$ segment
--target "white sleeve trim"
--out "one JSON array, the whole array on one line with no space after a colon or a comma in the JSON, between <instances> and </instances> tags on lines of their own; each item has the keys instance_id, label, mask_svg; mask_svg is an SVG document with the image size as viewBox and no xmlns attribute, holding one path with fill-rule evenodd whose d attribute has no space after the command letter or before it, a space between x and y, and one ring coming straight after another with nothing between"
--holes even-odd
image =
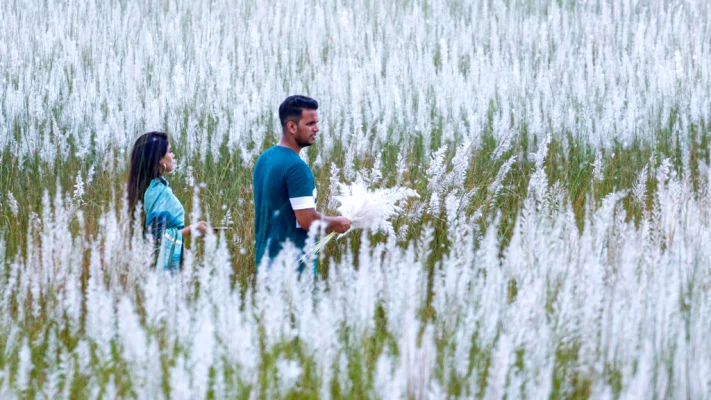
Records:
<instances>
[{"instance_id":1,"label":"white sleeve trim","mask_svg":"<svg viewBox=\"0 0 711 400\"><path fill-rule=\"evenodd\" d=\"M316 205L313 196L302 196L304 197L289 198L293 210L301 210L305 209L316 208Z\"/></svg>"}]
</instances>

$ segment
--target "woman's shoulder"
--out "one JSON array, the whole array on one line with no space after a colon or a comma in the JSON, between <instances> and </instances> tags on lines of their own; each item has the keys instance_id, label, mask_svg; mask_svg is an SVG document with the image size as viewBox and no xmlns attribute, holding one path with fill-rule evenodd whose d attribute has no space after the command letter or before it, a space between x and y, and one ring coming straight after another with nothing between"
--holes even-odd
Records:
<instances>
[{"instance_id":1,"label":"woman's shoulder","mask_svg":"<svg viewBox=\"0 0 711 400\"><path fill-rule=\"evenodd\" d=\"M157 177L150 181L149 188L156 187L169 187L169 184L167 180L163 177Z\"/></svg>"},{"instance_id":2,"label":"woman's shoulder","mask_svg":"<svg viewBox=\"0 0 711 400\"><path fill-rule=\"evenodd\" d=\"M163 178L154 178L150 183L144 195L144 204L149 204L153 200L160 196L163 192L171 192L170 188L167 181Z\"/></svg>"},{"instance_id":3,"label":"woman's shoulder","mask_svg":"<svg viewBox=\"0 0 711 400\"><path fill-rule=\"evenodd\" d=\"M164 178L160 177L158 178L154 178L150 183L146 191L146 193L153 192L161 192L167 189L171 189L168 183Z\"/></svg>"}]
</instances>

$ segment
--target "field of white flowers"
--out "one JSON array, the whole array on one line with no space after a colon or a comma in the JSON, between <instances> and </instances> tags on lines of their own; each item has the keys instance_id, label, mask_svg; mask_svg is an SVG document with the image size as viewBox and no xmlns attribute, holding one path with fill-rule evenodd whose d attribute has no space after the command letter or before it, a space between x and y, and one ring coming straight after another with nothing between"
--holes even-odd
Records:
<instances>
[{"instance_id":1,"label":"field of white flowers","mask_svg":"<svg viewBox=\"0 0 711 400\"><path fill-rule=\"evenodd\" d=\"M711 4L704 0L262 0L9 0L0 2L0 398L270 398L711 399L711 53ZM302 153L317 178L320 210L332 210L336 184L363 180L373 188L408 187L420 195L405 203L390 233L353 232L327 246L318 277L295 273L297 253L287 248L269 270L254 271L250 171L257 156L280 134L276 108L289 93L314 96L320 103L321 132L317 144ZM130 213L123 198L130 146L142 132L168 131L180 161L169 182L190 213L189 222L204 218L234 231L193 242L183 270L174 276L152 270L152 245L130 231Z\"/></svg>"}]
</instances>

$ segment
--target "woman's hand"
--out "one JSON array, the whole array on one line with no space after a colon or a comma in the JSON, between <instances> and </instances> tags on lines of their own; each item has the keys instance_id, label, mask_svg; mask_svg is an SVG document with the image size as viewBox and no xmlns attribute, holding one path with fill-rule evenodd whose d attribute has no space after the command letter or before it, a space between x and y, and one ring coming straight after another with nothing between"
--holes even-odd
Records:
<instances>
[{"instance_id":1,"label":"woman's hand","mask_svg":"<svg viewBox=\"0 0 711 400\"><path fill-rule=\"evenodd\" d=\"M198 237L205 236L208 230L210 229L205 221L201 221L199 222L194 224L190 226L183 228L181 232L184 237L189 236L191 236L192 232L193 229L200 234L196 235L196 237Z\"/></svg>"},{"instance_id":2,"label":"woman's hand","mask_svg":"<svg viewBox=\"0 0 711 400\"><path fill-rule=\"evenodd\" d=\"M206 222L204 221L200 221L197 223L192 225L192 227L201 234L197 237L201 236L205 236L209 228Z\"/></svg>"}]
</instances>

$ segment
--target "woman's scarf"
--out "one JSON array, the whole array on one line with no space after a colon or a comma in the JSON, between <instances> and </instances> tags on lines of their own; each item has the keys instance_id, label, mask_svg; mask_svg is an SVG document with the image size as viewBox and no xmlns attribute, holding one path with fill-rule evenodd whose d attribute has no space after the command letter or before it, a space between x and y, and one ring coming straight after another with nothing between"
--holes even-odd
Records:
<instances>
[{"instance_id":1,"label":"woman's scarf","mask_svg":"<svg viewBox=\"0 0 711 400\"><path fill-rule=\"evenodd\" d=\"M144 209L146 217L145 232L150 233L156 241L156 250L157 254L156 267L171 270L179 269L182 263L183 253L183 239L181 231L184 227L184 208L172 191L165 179L161 177L152 180L144 196Z\"/></svg>"}]
</instances>

